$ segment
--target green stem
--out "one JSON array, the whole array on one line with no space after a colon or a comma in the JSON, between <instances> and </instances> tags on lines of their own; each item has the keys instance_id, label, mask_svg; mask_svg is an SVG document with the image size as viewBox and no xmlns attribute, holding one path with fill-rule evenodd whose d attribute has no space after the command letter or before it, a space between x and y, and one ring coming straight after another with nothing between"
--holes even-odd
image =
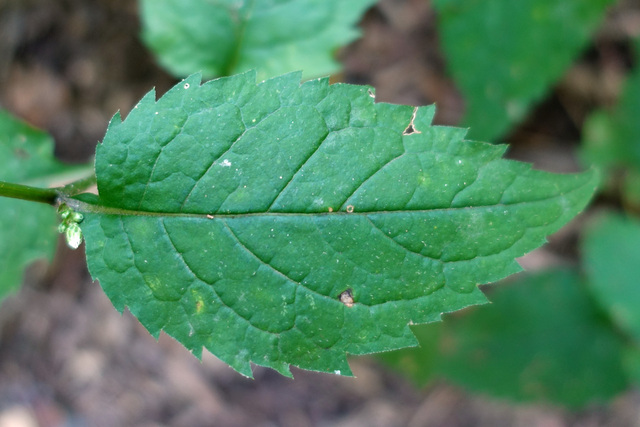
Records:
<instances>
[{"instance_id":1,"label":"green stem","mask_svg":"<svg viewBox=\"0 0 640 427\"><path fill-rule=\"evenodd\" d=\"M55 205L59 194L57 189L49 188L40 188L17 184L0 181L0 196L25 200L43 203L51 205Z\"/></svg>"}]
</instances>

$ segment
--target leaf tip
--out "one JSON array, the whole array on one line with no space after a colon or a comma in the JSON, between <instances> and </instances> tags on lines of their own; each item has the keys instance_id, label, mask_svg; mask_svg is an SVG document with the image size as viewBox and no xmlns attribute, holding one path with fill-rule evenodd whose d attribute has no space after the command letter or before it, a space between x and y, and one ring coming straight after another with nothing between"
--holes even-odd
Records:
<instances>
[{"instance_id":1,"label":"leaf tip","mask_svg":"<svg viewBox=\"0 0 640 427\"><path fill-rule=\"evenodd\" d=\"M177 87L181 87L185 90L187 90L193 87L197 87L201 84L202 80L202 74L201 72L197 72L195 73L190 75L182 80L180 85L176 86Z\"/></svg>"},{"instance_id":2,"label":"leaf tip","mask_svg":"<svg viewBox=\"0 0 640 427\"><path fill-rule=\"evenodd\" d=\"M432 124L435 114L435 105L431 104L426 106L416 107L413 114L410 125L416 133L421 133L421 130L429 128Z\"/></svg>"},{"instance_id":3,"label":"leaf tip","mask_svg":"<svg viewBox=\"0 0 640 427\"><path fill-rule=\"evenodd\" d=\"M199 360L202 361L203 348L200 346L195 347L188 350Z\"/></svg>"},{"instance_id":4,"label":"leaf tip","mask_svg":"<svg viewBox=\"0 0 640 427\"><path fill-rule=\"evenodd\" d=\"M108 124L107 131L107 132L112 129L116 127L122 123L122 119L120 110L118 110L112 117Z\"/></svg>"}]
</instances>

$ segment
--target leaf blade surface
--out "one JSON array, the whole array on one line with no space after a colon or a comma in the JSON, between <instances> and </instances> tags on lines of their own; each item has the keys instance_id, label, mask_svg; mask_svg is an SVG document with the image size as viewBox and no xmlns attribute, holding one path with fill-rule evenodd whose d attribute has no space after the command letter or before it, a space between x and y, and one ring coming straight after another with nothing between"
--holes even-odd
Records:
<instances>
[{"instance_id":1,"label":"leaf blade surface","mask_svg":"<svg viewBox=\"0 0 640 427\"><path fill-rule=\"evenodd\" d=\"M374 103L367 87L328 84L327 78L300 84L300 74L288 74L256 85L253 72L200 84L199 75L186 79L156 102L152 93L143 99L124 122L115 116L95 158L100 198L79 200L74 208L86 214L83 224L89 268L119 311L128 307L155 336L164 329L198 355L204 347L245 375L251 375L250 362L274 368L288 376L290 363L306 369L350 374L345 354L362 354L416 345L407 324L437 321L442 313L487 301L476 285L500 279L519 270L515 258L544 243L544 239L584 207L595 187L595 174L555 175L530 169L530 165L501 159L505 147L463 140L464 130L431 126L434 109ZM405 132L411 122L415 132Z\"/></svg>"}]
</instances>

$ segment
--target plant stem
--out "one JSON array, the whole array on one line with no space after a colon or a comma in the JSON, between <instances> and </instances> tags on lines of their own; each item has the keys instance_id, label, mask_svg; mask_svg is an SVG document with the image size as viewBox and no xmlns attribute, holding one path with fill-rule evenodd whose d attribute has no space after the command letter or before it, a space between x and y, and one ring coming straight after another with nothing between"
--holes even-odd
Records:
<instances>
[{"instance_id":1,"label":"plant stem","mask_svg":"<svg viewBox=\"0 0 640 427\"><path fill-rule=\"evenodd\" d=\"M57 189L49 188L40 188L0 181L0 196L25 200L43 203L51 205L55 205L59 194Z\"/></svg>"}]
</instances>

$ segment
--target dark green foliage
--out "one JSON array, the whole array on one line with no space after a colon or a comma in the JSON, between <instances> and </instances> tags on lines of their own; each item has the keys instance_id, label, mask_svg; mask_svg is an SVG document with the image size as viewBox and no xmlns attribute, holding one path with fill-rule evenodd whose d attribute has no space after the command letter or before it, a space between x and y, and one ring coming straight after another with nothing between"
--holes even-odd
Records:
<instances>
[{"instance_id":1,"label":"dark green foliage","mask_svg":"<svg viewBox=\"0 0 640 427\"><path fill-rule=\"evenodd\" d=\"M377 352L415 345L415 339L407 325L438 321L441 314L486 301L476 284L494 281L521 270L514 259L535 248L583 208L594 190L596 174L556 175L530 169L530 165L501 159L505 147L463 140L465 130L430 125L435 109L374 103L370 88L341 84L329 86L327 78L300 84L300 74L289 74L257 84L253 72L201 84L197 75L184 80L156 102L151 91L122 123L116 115L96 155L99 197L68 204L86 216L81 226L86 238L88 267L119 311L127 307L156 337L163 329L199 356L204 347L245 375L251 375L250 362L273 368L288 376L290 364L313 370L350 374L345 355ZM415 132L404 133L411 123Z\"/></svg>"}]
</instances>

